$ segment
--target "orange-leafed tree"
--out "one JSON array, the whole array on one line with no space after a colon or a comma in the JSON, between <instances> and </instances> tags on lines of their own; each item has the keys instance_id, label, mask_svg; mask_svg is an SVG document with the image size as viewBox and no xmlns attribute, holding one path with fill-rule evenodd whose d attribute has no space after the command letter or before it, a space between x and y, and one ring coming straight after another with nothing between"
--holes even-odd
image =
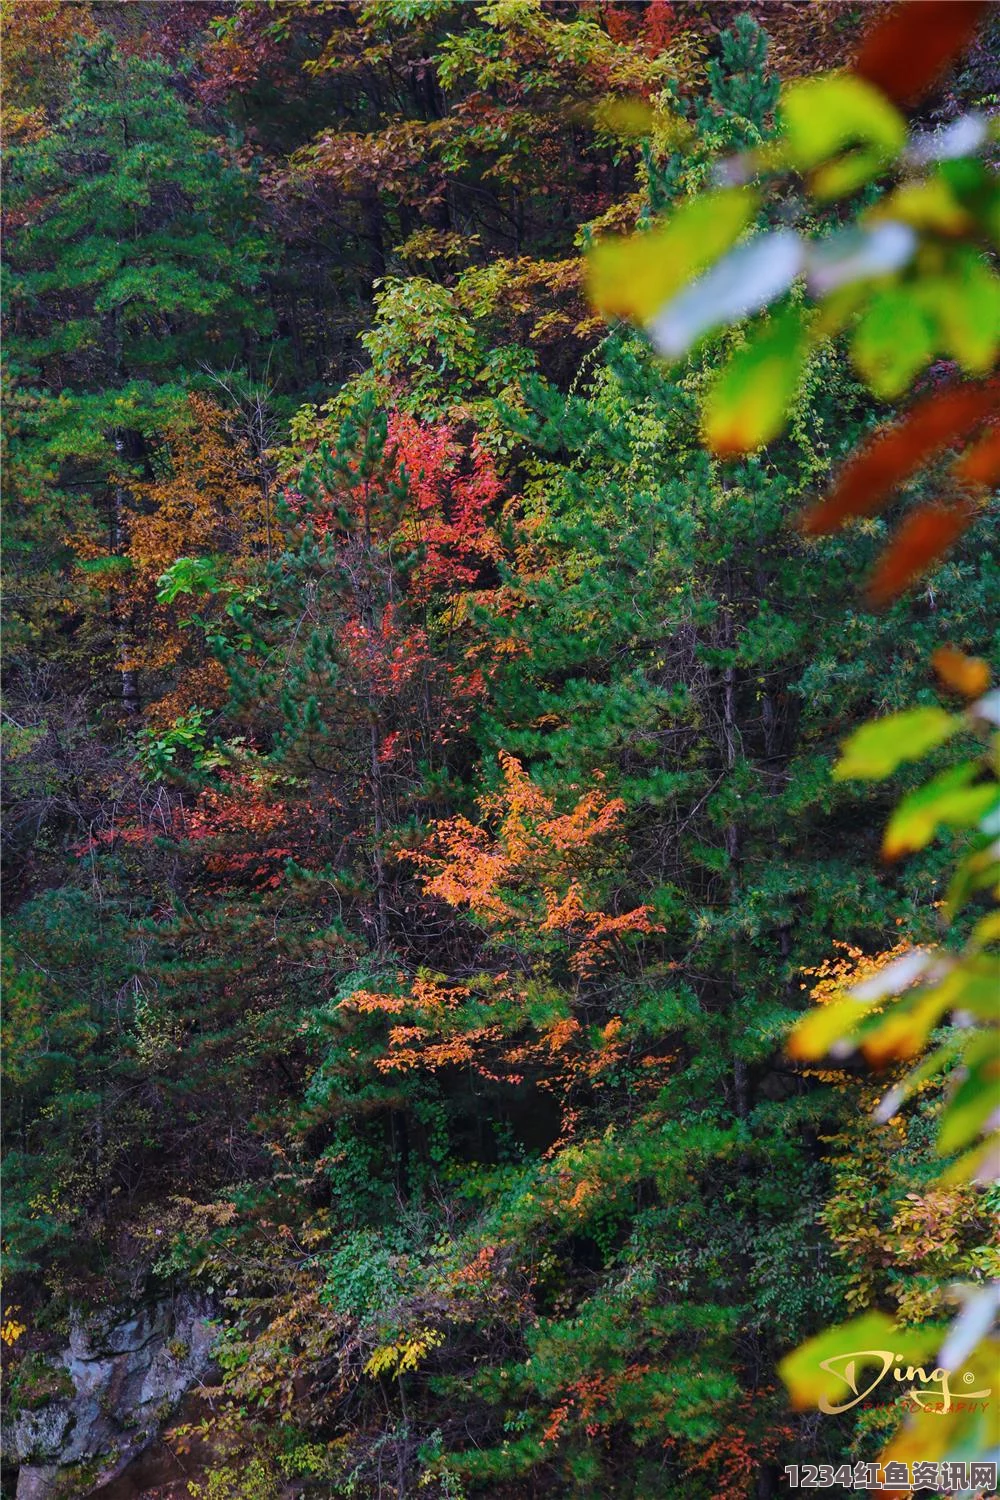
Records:
<instances>
[{"instance_id":1,"label":"orange-leafed tree","mask_svg":"<svg viewBox=\"0 0 1000 1500\"><path fill-rule=\"evenodd\" d=\"M148 453L145 480L132 479L121 519L117 549L109 554L107 540L95 527L74 539L81 572L107 606L104 616L95 616L96 649L100 651L102 624L116 640L105 643L118 654L119 665L137 674L147 709L155 723L164 724L195 706L218 708L225 697L225 676L217 664L204 657L200 641L187 626L193 607L190 593L161 589L161 579L183 559L211 558L220 583L218 611L230 591L247 586L250 575L266 556L274 521L268 487L261 482L261 456L253 451L238 416L202 393L192 393Z\"/></svg>"},{"instance_id":2,"label":"orange-leafed tree","mask_svg":"<svg viewBox=\"0 0 1000 1500\"><path fill-rule=\"evenodd\" d=\"M583 793L569 813L557 813L554 798L534 783L516 757L501 752L502 786L480 798L481 825L458 816L435 824L429 850L410 855L425 873L425 893L467 910L502 942L504 936L547 949L554 938L567 956L568 969L582 980L614 956L615 943L651 930L650 907L643 905L610 913L602 907L617 845L619 854L625 802L607 796L598 785Z\"/></svg>"}]
</instances>

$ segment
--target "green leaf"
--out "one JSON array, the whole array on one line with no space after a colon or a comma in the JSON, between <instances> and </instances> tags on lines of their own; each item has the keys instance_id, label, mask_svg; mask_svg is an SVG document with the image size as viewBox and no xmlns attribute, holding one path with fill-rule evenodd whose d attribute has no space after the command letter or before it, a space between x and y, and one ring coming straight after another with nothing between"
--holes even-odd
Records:
<instances>
[{"instance_id":1,"label":"green leaf","mask_svg":"<svg viewBox=\"0 0 1000 1500\"><path fill-rule=\"evenodd\" d=\"M217 573L218 559L210 557L180 557L157 580L157 601L161 603L173 603L180 594L191 593L217 593L224 587Z\"/></svg>"},{"instance_id":2,"label":"green leaf","mask_svg":"<svg viewBox=\"0 0 1000 1500\"><path fill-rule=\"evenodd\" d=\"M984 162L967 158L942 162L938 169L954 196L979 223L992 243L1000 247L1000 183Z\"/></svg>"},{"instance_id":3,"label":"green leaf","mask_svg":"<svg viewBox=\"0 0 1000 1500\"><path fill-rule=\"evenodd\" d=\"M1000 1107L1000 1053L995 1032L991 1029L978 1038L974 1046L968 1050L964 1059L966 1075L946 1110L936 1144L938 1154L947 1155L971 1144Z\"/></svg>"},{"instance_id":4,"label":"green leaf","mask_svg":"<svg viewBox=\"0 0 1000 1500\"><path fill-rule=\"evenodd\" d=\"M972 251L959 259L959 266L950 274L921 280L917 287L921 303L933 311L940 333L939 342L940 352L953 356L962 368L972 374L985 374L993 367L1000 344L1000 278Z\"/></svg>"},{"instance_id":5,"label":"green leaf","mask_svg":"<svg viewBox=\"0 0 1000 1500\"><path fill-rule=\"evenodd\" d=\"M131 559L127 557L108 555L89 559L79 559L77 565L82 573L98 576L117 573L123 573L131 571L134 565Z\"/></svg>"},{"instance_id":6,"label":"green leaf","mask_svg":"<svg viewBox=\"0 0 1000 1500\"><path fill-rule=\"evenodd\" d=\"M921 1086L953 1063L962 1050L968 1034L955 1032L946 1043L932 1052L898 1084L889 1089L873 1113L873 1117L877 1122L885 1123L896 1115L901 1107Z\"/></svg>"},{"instance_id":7,"label":"green leaf","mask_svg":"<svg viewBox=\"0 0 1000 1500\"><path fill-rule=\"evenodd\" d=\"M750 188L740 187L702 194L683 203L669 222L646 233L600 240L588 255L588 291L595 306L607 316L625 317L644 324L683 286L726 251L752 219L757 207L757 196Z\"/></svg>"},{"instance_id":8,"label":"green leaf","mask_svg":"<svg viewBox=\"0 0 1000 1500\"><path fill-rule=\"evenodd\" d=\"M972 827L997 802L999 788L992 782L973 786L969 785L979 773L981 767L973 760L947 770L904 798L890 820L884 838L882 851L886 858L896 858L924 847L940 827Z\"/></svg>"},{"instance_id":9,"label":"green leaf","mask_svg":"<svg viewBox=\"0 0 1000 1500\"><path fill-rule=\"evenodd\" d=\"M972 851L963 858L956 869L949 885L944 904L944 914L951 920L974 893L995 886L1000 880L1000 861L997 857L995 842L990 843Z\"/></svg>"},{"instance_id":10,"label":"green leaf","mask_svg":"<svg viewBox=\"0 0 1000 1500\"><path fill-rule=\"evenodd\" d=\"M1000 1133L996 1133L965 1153L944 1172L938 1180L944 1187L966 1182L974 1182L984 1185L993 1185L1000 1177Z\"/></svg>"},{"instance_id":11,"label":"green leaf","mask_svg":"<svg viewBox=\"0 0 1000 1500\"><path fill-rule=\"evenodd\" d=\"M854 363L874 393L886 399L897 397L905 391L915 376L933 358L937 345L936 321L906 287L888 286L876 292L859 318L851 341L851 352Z\"/></svg>"},{"instance_id":12,"label":"green leaf","mask_svg":"<svg viewBox=\"0 0 1000 1500\"><path fill-rule=\"evenodd\" d=\"M901 763L918 760L951 737L961 727L962 717L948 713L941 707L933 705L903 711L862 726L844 742L841 757L833 769L833 779L881 780L892 774Z\"/></svg>"},{"instance_id":13,"label":"green leaf","mask_svg":"<svg viewBox=\"0 0 1000 1500\"><path fill-rule=\"evenodd\" d=\"M996 954L980 953L967 956L954 968L948 977L951 988L949 996L949 1008L969 1013L982 1022L996 1024L1000 1017L1000 975Z\"/></svg>"},{"instance_id":14,"label":"green leaf","mask_svg":"<svg viewBox=\"0 0 1000 1500\"><path fill-rule=\"evenodd\" d=\"M854 75L831 75L792 83L783 91L780 108L785 132L779 149L785 165L810 174L810 187L815 196L827 200L853 191L875 176L896 157L906 143L906 124L903 117L878 90Z\"/></svg>"},{"instance_id":15,"label":"green leaf","mask_svg":"<svg viewBox=\"0 0 1000 1500\"><path fill-rule=\"evenodd\" d=\"M800 385L809 344L808 329L799 307L789 307L754 331L744 347L735 353L713 383L705 402L703 420L706 442L720 456L749 452L774 438L782 429L789 408Z\"/></svg>"}]
</instances>

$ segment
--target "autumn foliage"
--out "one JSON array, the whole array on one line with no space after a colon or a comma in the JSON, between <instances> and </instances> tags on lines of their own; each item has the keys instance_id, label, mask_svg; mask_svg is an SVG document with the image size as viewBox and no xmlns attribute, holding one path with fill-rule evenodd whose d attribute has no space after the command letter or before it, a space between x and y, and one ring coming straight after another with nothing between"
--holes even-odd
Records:
<instances>
[{"instance_id":1,"label":"autumn foliage","mask_svg":"<svg viewBox=\"0 0 1000 1500\"><path fill-rule=\"evenodd\" d=\"M4 1489L200 1500L479 1500L763 1500L780 1492L786 1466L982 1449L985 1409L930 1434L900 1378L888 1398L829 1416L817 1404L858 1326L929 1363L958 1328L957 1365L985 1382L995 1108L996 669L997 279L991 19L984 5L683 5L663 0L299 0L106 4L2 0L5 163L4 1094ZM136 1402L131 1375L94 1398L77 1339L172 1316L181 1299L211 1325L212 1348L184 1398ZM174 1372L192 1355L157 1333L140 1357Z\"/></svg>"}]
</instances>

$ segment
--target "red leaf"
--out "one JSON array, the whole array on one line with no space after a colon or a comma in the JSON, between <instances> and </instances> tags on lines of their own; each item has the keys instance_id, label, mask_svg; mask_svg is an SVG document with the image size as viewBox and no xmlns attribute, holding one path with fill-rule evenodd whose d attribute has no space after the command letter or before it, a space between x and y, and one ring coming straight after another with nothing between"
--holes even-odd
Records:
<instances>
[{"instance_id":1,"label":"red leaf","mask_svg":"<svg viewBox=\"0 0 1000 1500\"><path fill-rule=\"evenodd\" d=\"M958 54L966 48L988 7L987 0L912 0L899 6L885 19L876 23L863 39L853 70L884 93L890 100L899 105L913 104L922 97Z\"/></svg>"},{"instance_id":2,"label":"red leaf","mask_svg":"<svg viewBox=\"0 0 1000 1500\"><path fill-rule=\"evenodd\" d=\"M889 546L882 555L867 585L867 598L876 606L884 604L900 593L916 578L923 574L946 553L968 526L974 515L974 508L966 502L949 506L934 502L916 508L907 515Z\"/></svg>"},{"instance_id":3,"label":"red leaf","mask_svg":"<svg viewBox=\"0 0 1000 1500\"><path fill-rule=\"evenodd\" d=\"M831 492L803 516L802 527L807 534L820 534L836 530L849 518L874 514L884 506L892 492L936 453L964 438L1000 408L1000 379L995 378L984 385L964 383L917 401L899 423L878 433L850 457Z\"/></svg>"},{"instance_id":4,"label":"red leaf","mask_svg":"<svg viewBox=\"0 0 1000 1500\"><path fill-rule=\"evenodd\" d=\"M977 487L992 488L1000 484L1000 424L992 425L984 436L958 459L954 467L954 474L959 483Z\"/></svg>"}]
</instances>

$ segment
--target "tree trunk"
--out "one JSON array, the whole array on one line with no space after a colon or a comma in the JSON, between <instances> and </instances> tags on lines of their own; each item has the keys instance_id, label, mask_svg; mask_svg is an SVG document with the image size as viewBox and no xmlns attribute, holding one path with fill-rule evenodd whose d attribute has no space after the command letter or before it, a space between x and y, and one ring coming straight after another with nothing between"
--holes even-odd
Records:
<instances>
[{"instance_id":1,"label":"tree trunk","mask_svg":"<svg viewBox=\"0 0 1000 1500\"><path fill-rule=\"evenodd\" d=\"M121 699L124 711L130 716L140 714L140 701L137 669L128 665L132 631L124 610L120 610L116 621L117 653L120 665ZM125 517L128 495L119 473L116 477L112 497L112 548L115 556L121 556L125 541ZM113 435L115 452L120 464L128 457L134 456L136 447L141 446L141 436L118 428Z\"/></svg>"},{"instance_id":2,"label":"tree trunk","mask_svg":"<svg viewBox=\"0 0 1000 1500\"><path fill-rule=\"evenodd\" d=\"M370 769L373 803L373 827L374 841L373 858L376 894L376 932L379 951L384 952L388 939L388 909L383 842L385 823L384 797L382 779L382 767L379 756L381 745L377 718L373 712L370 721Z\"/></svg>"}]
</instances>

